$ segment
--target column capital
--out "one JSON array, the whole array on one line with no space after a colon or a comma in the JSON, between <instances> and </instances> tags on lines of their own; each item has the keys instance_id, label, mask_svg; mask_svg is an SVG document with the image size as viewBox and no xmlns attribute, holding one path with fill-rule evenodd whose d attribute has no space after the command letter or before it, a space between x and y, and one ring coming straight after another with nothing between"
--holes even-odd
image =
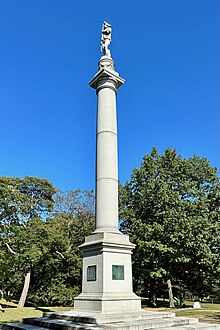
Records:
<instances>
[{"instance_id":1,"label":"column capital","mask_svg":"<svg viewBox=\"0 0 220 330\"><path fill-rule=\"evenodd\" d=\"M112 89L116 92L119 87L123 84L125 80L119 76L119 75L114 69L114 62L111 57L103 56L102 56L99 62L99 69L98 71L89 83L90 87L96 89L97 93L102 89L104 88L108 88Z\"/></svg>"}]
</instances>

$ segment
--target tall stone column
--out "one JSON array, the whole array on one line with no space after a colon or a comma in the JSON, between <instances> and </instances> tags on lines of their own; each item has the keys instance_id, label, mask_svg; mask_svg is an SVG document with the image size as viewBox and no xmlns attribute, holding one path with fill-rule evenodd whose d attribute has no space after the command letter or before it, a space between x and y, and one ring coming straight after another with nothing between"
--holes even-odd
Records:
<instances>
[{"instance_id":1,"label":"tall stone column","mask_svg":"<svg viewBox=\"0 0 220 330\"><path fill-rule=\"evenodd\" d=\"M111 57L103 56L99 62L99 71L89 83L92 88L96 89L98 99L97 112L97 124L96 147L96 232L118 232L118 161L117 138L117 126L116 103L116 96L117 90L125 81L114 71L114 63Z\"/></svg>"},{"instance_id":2,"label":"tall stone column","mask_svg":"<svg viewBox=\"0 0 220 330\"><path fill-rule=\"evenodd\" d=\"M125 82L114 69L114 63L108 48L109 40L110 26L106 21L102 32L106 34L106 38L102 39L104 52L98 64L99 68L97 73L89 83L90 86L96 90L98 100L97 109L97 127L96 150L96 228L92 235L85 238L85 243L80 246L83 256L83 269L82 292L79 296L75 298L74 309L78 312L91 312L104 314L113 313L117 313L126 311L133 312L139 312L141 309L141 299L133 293L132 276L131 255L135 245L129 242L129 237L121 234L118 229L118 167L116 97L117 89Z\"/></svg>"}]
</instances>

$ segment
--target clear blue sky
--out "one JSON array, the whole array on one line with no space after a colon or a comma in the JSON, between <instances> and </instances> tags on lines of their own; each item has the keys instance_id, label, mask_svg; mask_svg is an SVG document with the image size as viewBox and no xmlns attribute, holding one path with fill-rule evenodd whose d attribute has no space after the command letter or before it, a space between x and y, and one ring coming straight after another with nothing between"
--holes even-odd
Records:
<instances>
[{"instance_id":1,"label":"clear blue sky","mask_svg":"<svg viewBox=\"0 0 220 330\"><path fill-rule=\"evenodd\" d=\"M1 154L0 175L22 177L28 175L47 178L57 187L64 190L77 188L88 189L94 188L95 156L96 93L88 86L88 82L97 71L97 63L100 57L99 48L102 21L107 20L113 27L111 50L117 70L127 82L119 89L117 98L119 143L119 179L123 183L129 178L133 168L139 166L144 154L148 154L155 145L162 154L165 148L176 148L178 153L187 158L197 154L210 160L212 166L219 166L219 152L220 148L219 131L219 26L220 12L220 0L113 0L109 1L39 0L0 0L0 122L0 150Z\"/></svg>"}]
</instances>

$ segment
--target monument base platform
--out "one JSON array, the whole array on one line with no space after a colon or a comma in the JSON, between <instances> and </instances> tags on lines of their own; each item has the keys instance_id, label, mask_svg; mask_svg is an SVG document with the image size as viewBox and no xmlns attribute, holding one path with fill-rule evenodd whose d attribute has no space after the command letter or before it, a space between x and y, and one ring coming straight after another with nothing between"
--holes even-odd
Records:
<instances>
[{"instance_id":1,"label":"monument base platform","mask_svg":"<svg viewBox=\"0 0 220 330\"><path fill-rule=\"evenodd\" d=\"M215 324L199 323L197 318L191 318L175 317L175 313L165 312L149 312L142 310L138 312L110 313L85 313L73 310L68 312L50 312L44 313L42 318L31 318L23 319L23 323L9 323L0 325L0 329L7 330L44 330L49 329L60 330L72 330L76 329L97 330L139 330L150 329L173 330L220 330L220 325Z\"/></svg>"}]
</instances>

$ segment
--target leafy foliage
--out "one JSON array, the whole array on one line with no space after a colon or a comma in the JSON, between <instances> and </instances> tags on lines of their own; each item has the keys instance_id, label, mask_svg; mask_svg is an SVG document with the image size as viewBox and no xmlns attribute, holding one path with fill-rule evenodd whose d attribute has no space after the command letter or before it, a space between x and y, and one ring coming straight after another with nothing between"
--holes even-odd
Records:
<instances>
[{"instance_id":1,"label":"leafy foliage","mask_svg":"<svg viewBox=\"0 0 220 330\"><path fill-rule=\"evenodd\" d=\"M120 223L121 231L128 235L136 245L133 257L133 270L135 289L145 295L149 293L153 301L162 289L167 290L166 283L169 278L176 287L186 288L195 295L202 296L211 293L215 294L219 287L220 261L220 221L219 208L220 200L219 181L215 167L211 168L207 160L197 156L185 160L174 150L168 149L160 156L154 147L151 154L145 156L139 169L134 169L130 181L120 188ZM64 304L72 305L74 297L81 291L81 277L82 259L79 246L94 229L94 197L93 192L77 190L64 192L55 190L52 184L45 179L26 177L24 179L0 177L0 289L18 299L22 288L24 275L31 270L31 282L28 299L37 304L51 305Z\"/></svg>"},{"instance_id":2,"label":"leafy foliage","mask_svg":"<svg viewBox=\"0 0 220 330\"><path fill-rule=\"evenodd\" d=\"M24 179L16 178L0 177L0 223L5 225L16 224L24 224L32 218L45 215L52 210L53 204L53 194L55 193L55 189L51 183L47 180L34 177L25 177Z\"/></svg>"},{"instance_id":3,"label":"leafy foliage","mask_svg":"<svg viewBox=\"0 0 220 330\"><path fill-rule=\"evenodd\" d=\"M64 192L58 191L54 197L55 189L47 180L29 177L23 179L2 177L0 180L0 217L1 221L0 244L0 287L4 293L10 292L13 298L19 298L22 288L24 275L31 270L31 282L28 299L37 304L39 303L47 305L64 304L72 304L74 296L79 293L81 284L81 273L82 259L78 246L83 243L85 236L91 233L94 228L94 196L92 192L82 191L78 190L74 191Z\"/></svg>"},{"instance_id":4,"label":"leafy foliage","mask_svg":"<svg viewBox=\"0 0 220 330\"><path fill-rule=\"evenodd\" d=\"M3 264L0 273L1 273L2 291L6 291L17 292L21 291L23 275L32 268L36 260L40 258L41 252L38 247L38 243L35 237L30 234L29 223L34 219L40 217L45 217L52 210L53 204L53 194L55 193L55 189L51 183L47 180L33 177L25 177L24 179L16 178L0 177L0 243L2 247L2 256Z\"/></svg>"},{"instance_id":5,"label":"leafy foliage","mask_svg":"<svg viewBox=\"0 0 220 330\"><path fill-rule=\"evenodd\" d=\"M220 200L219 181L215 167L211 168L207 159L196 156L185 160L173 150L167 149L163 155L159 155L155 147L150 154L145 156L139 169L134 169L130 180L120 190L120 208L121 230L130 236L131 240L137 245L134 254L134 265L133 269L136 289L146 293L150 290L151 297L156 295L158 289L168 278L180 285L187 287L193 293L202 296L211 291L218 277L220 270L219 248L220 236L220 227L219 204Z\"/></svg>"},{"instance_id":6,"label":"leafy foliage","mask_svg":"<svg viewBox=\"0 0 220 330\"><path fill-rule=\"evenodd\" d=\"M46 230L47 236L45 239L44 244L47 248L47 252L44 256L44 258L39 261L33 271L32 283L30 295L31 299L37 304L52 305L62 304L63 305L71 305L75 296L79 294L81 290L81 279L82 257L78 246L84 242L84 237L90 234L94 228L94 214L91 215L91 218L88 218L81 213L79 217L73 217L69 214L58 214L53 218L48 219L43 225Z\"/></svg>"}]
</instances>

